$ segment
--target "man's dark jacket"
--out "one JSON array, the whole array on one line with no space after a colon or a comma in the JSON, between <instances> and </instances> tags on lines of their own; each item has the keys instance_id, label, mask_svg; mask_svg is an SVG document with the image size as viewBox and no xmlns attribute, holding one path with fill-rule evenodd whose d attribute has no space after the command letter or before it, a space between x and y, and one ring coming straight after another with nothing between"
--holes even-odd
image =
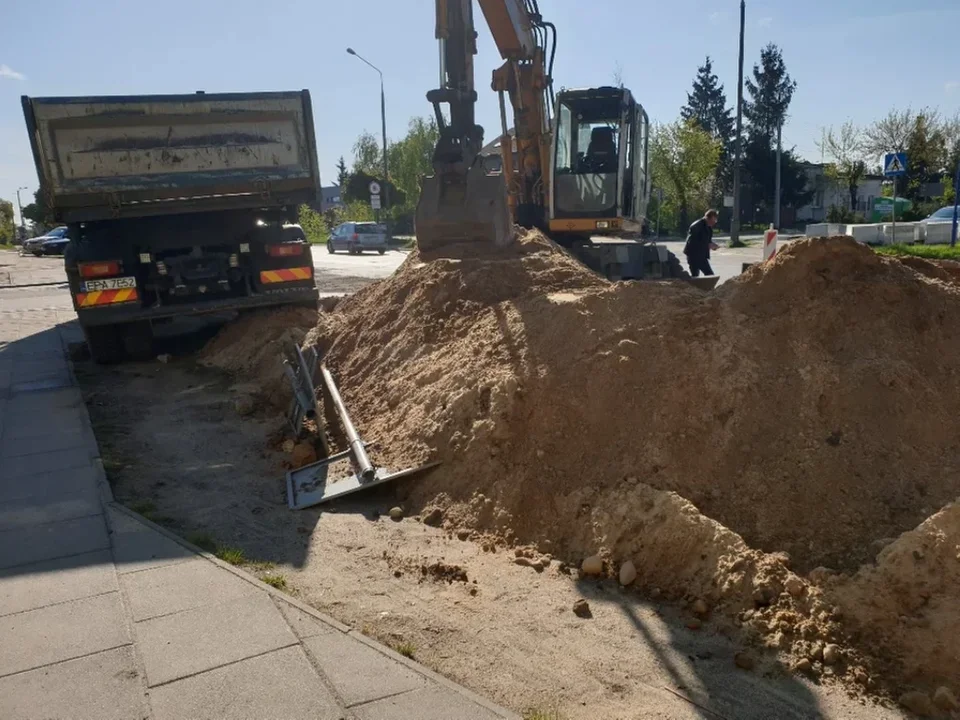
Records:
<instances>
[{"instance_id":1,"label":"man's dark jacket","mask_svg":"<svg viewBox=\"0 0 960 720\"><path fill-rule=\"evenodd\" d=\"M689 258L695 260L708 260L710 257L710 244L712 243L713 229L707 222L706 218L701 218L690 225L683 252Z\"/></svg>"}]
</instances>

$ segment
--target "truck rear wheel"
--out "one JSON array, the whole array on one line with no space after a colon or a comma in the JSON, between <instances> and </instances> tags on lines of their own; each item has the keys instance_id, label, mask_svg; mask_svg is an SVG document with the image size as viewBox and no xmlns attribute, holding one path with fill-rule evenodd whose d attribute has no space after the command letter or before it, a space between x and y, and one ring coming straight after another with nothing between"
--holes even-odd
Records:
<instances>
[{"instance_id":1,"label":"truck rear wheel","mask_svg":"<svg viewBox=\"0 0 960 720\"><path fill-rule=\"evenodd\" d=\"M151 324L147 322L136 322L119 327L122 334L122 344L127 356L131 359L137 361L144 361L152 359L154 355L154 338Z\"/></svg>"},{"instance_id":2,"label":"truck rear wheel","mask_svg":"<svg viewBox=\"0 0 960 720\"><path fill-rule=\"evenodd\" d=\"M121 327L113 325L83 327L83 332L92 358L99 364L113 364L119 362L123 355L123 348L121 336Z\"/></svg>"}]
</instances>

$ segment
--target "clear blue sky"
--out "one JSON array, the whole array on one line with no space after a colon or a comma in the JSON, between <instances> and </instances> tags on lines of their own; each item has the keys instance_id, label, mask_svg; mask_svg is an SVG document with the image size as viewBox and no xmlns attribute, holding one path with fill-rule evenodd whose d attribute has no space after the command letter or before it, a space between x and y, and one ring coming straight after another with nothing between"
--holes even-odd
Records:
<instances>
[{"instance_id":1,"label":"clear blue sky","mask_svg":"<svg viewBox=\"0 0 960 720\"><path fill-rule=\"evenodd\" d=\"M28 186L27 198L38 185L19 104L20 95L124 94L309 89L312 94L323 182L330 185L339 155L350 161L352 142L363 129L379 134L379 89L376 73L344 50L349 44L385 72L389 137L401 137L411 116L431 113L424 94L438 82L433 3L428 0L276 0L269 2L246 0L99 0L95 2L2 0L3 40L0 44L0 197L13 200L17 186ZM894 106L934 106L951 115L960 109L960 4L955 0L827 0L747 0L746 70L758 61L760 48L770 41L782 46L788 70L799 84L784 139L810 160L820 160L815 144L823 127L850 119L866 124ZM732 104L735 100L738 0L541 0L541 10L560 30L555 80L558 87L609 84L618 62L625 81L656 121L676 118L698 66L709 53ZM496 95L487 89L491 70L501 62L487 30L481 23L477 70L480 95L479 118L489 141L499 130Z\"/></svg>"}]
</instances>

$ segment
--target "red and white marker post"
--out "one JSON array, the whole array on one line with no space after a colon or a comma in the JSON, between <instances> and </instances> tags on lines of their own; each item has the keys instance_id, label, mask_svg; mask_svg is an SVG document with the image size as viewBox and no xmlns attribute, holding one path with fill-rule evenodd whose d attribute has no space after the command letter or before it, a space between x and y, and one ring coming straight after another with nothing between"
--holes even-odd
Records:
<instances>
[{"instance_id":1,"label":"red and white marker post","mask_svg":"<svg viewBox=\"0 0 960 720\"><path fill-rule=\"evenodd\" d=\"M765 232L764 236L763 257L763 262L775 256L776 252L776 246L777 242L778 230L772 226Z\"/></svg>"}]
</instances>

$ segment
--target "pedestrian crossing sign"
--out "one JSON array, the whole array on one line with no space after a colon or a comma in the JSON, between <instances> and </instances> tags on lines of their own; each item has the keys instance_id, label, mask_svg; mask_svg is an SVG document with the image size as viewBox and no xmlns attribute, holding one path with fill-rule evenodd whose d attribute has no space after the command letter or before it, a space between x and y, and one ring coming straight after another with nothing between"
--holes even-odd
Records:
<instances>
[{"instance_id":1,"label":"pedestrian crossing sign","mask_svg":"<svg viewBox=\"0 0 960 720\"><path fill-rule=\"evenodd\" d=\"M885 156L884 167L884 175L888 177L899 176L906 173L907 160L906 153L890 153Z\"/></svg>"}]
</instances>

